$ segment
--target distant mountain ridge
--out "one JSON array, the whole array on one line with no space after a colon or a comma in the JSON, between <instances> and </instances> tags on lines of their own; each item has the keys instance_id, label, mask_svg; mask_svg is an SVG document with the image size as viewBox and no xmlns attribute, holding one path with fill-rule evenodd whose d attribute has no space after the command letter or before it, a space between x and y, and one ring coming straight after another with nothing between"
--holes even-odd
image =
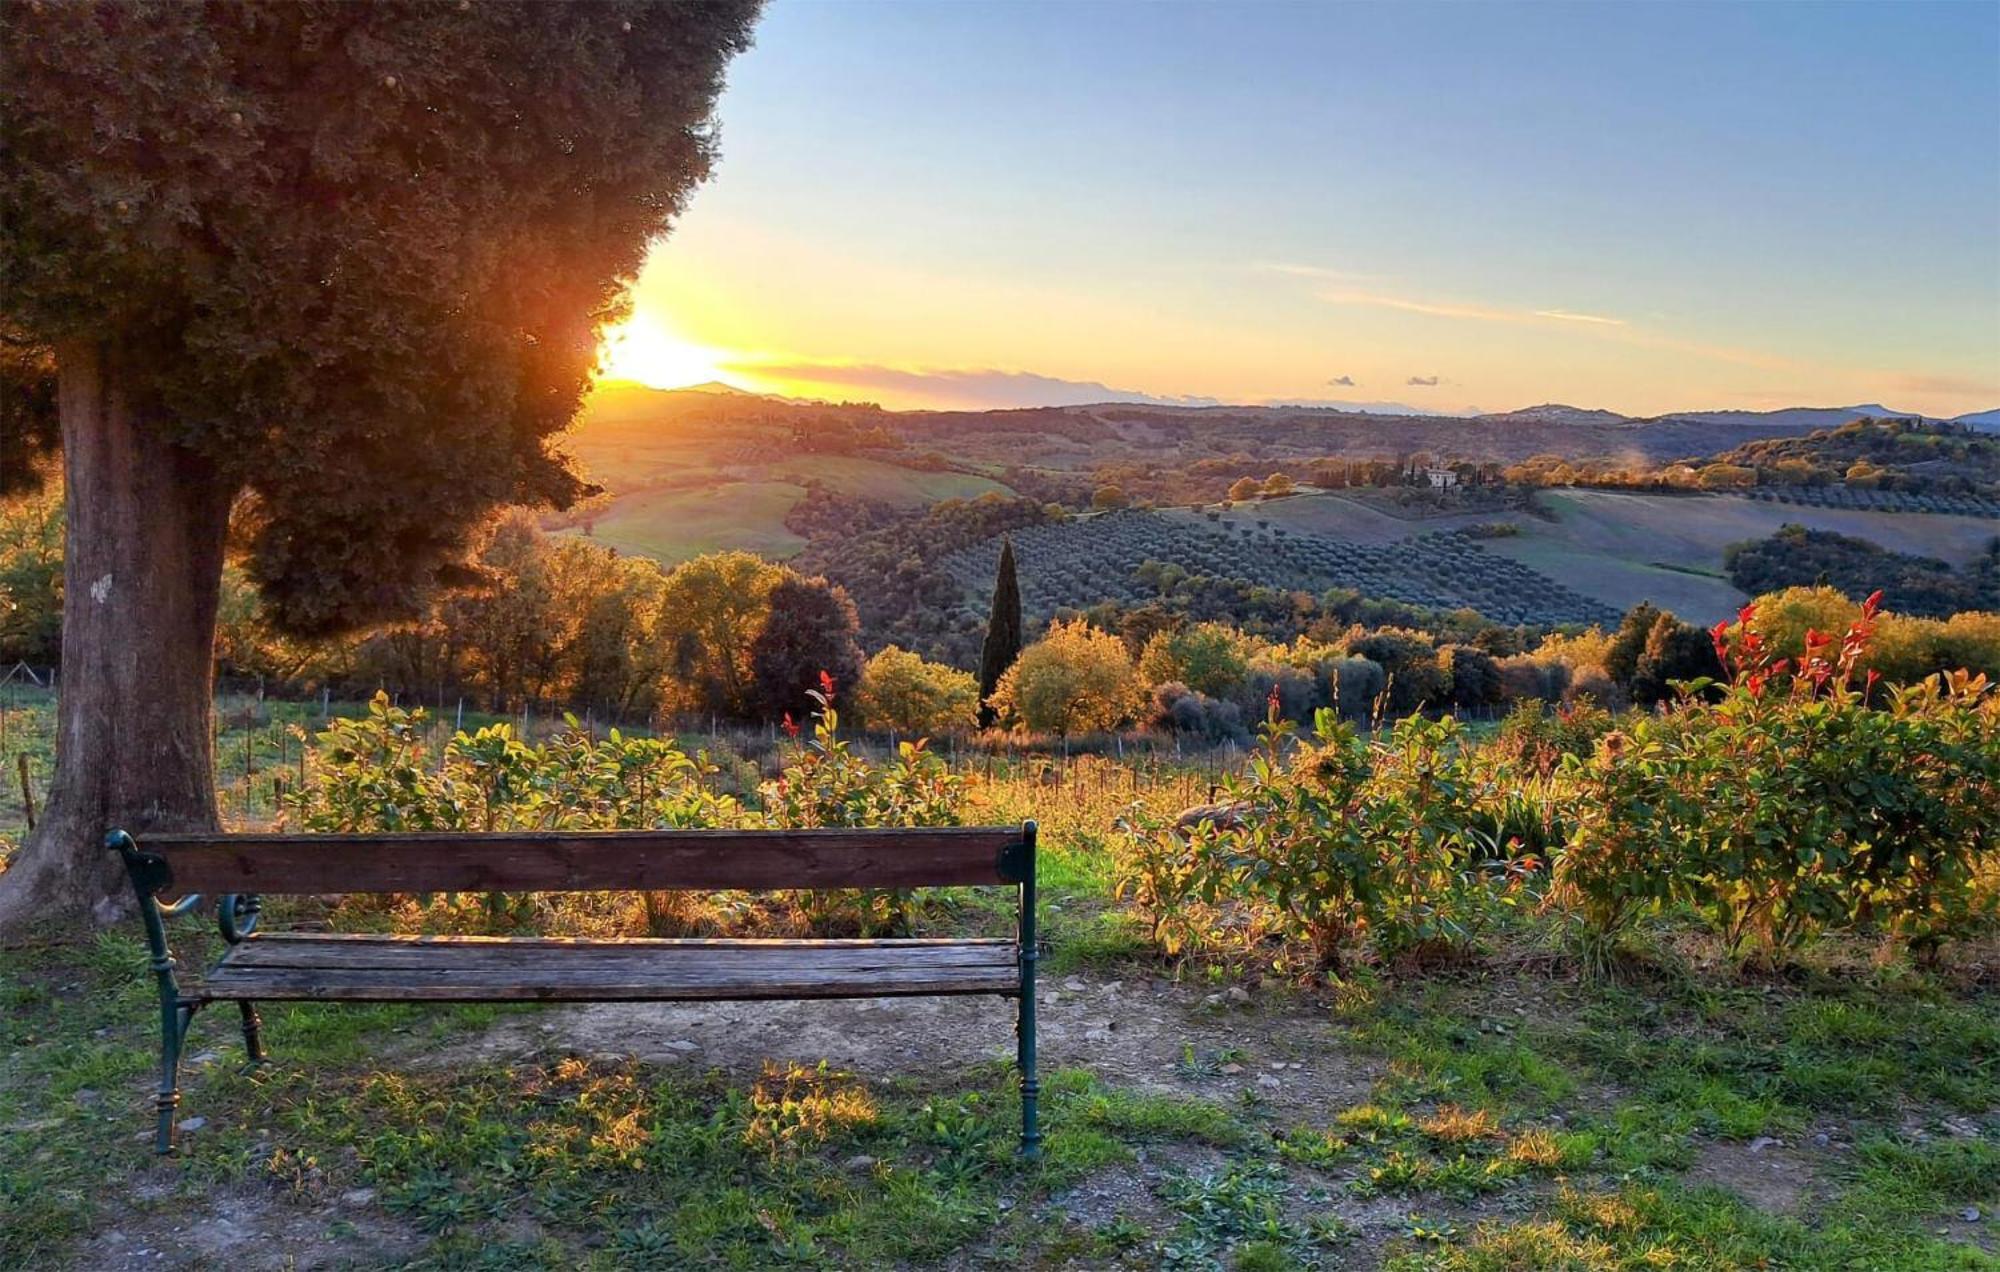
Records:
<instances>
[{"instance_id":1,"label":"distant mountain ridge","mask_svg":"<svg viewBox=\"0 0 2000 1272\"><path fill-rule=\"evenodd\" d=\"M1545 403L1514 411L1482 414L1475 417L1479 421L1498 423L1522 423L1568 425L1612 425L1627 422L1632 418L1608 410L1583 408L1557 403Z\"/></svg>"},{"instance_id":2,"label":"distant mountain ridge","mask_svg":"<svg viewBox=\"0 0 2000 1272\"><path fill-rule=\"evenodd\" d=\"M1637 417L1605 409L1550 402L1509 411L1487 412L1420 407L1401 402L1276 398L1240 404L1098 402L996 410L1070 410L1141 407L1150 410L1209 412L1220 410L1304 410L1386 418L1459 420L1504 426L1611 428L1632 425L1688 424L1802 433L1837 426L1858 418L1913 418L1960 424L1982 431L2000 432L2000 408L1945 418L1896 409L1877 402L1835 407L1787 407L1761 411L1738 409L1676 411ZM605 382L602 389L617 394L753 399L794 406L843 405L835 402L750 391L718 380L671 389L655 389L630 381ZM943 410L929 408L893 414L979 414L979 409Z\"/></svg>"}]
</instances>

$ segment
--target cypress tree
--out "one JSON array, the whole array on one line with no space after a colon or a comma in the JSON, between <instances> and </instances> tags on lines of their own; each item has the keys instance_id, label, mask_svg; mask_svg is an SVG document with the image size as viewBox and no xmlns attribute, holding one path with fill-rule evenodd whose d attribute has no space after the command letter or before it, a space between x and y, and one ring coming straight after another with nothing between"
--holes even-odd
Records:
<instances>
[{"instance_id":1,"label":"cypress tree","mask_svg":"<svg viewBox=\"0 0 2000 1272\"><path fill-rule=\"evenodd\" d=\"M1005 540L1000 556L987 633L982 650L979 678L980 703L978 717L980 728L991 727L996 717L995 711L988 703L1000 680L1017 658L1022 648L1022 610L1011 540Z\"/></svg>"}]
</instances>

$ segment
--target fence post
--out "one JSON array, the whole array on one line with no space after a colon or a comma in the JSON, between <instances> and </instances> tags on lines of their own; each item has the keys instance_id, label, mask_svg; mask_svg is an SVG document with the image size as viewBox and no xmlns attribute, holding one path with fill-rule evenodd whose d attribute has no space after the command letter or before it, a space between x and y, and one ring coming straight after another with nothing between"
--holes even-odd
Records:
<instances>
[{"instance_id":1,"label":"fence post","mask_svg":"<svg viewBox=\"0 0 2000 1272\"><path fill-rule=\"evenodd\" d=\"M35 829L36 817L30 778L30 760L27 751L22 751L17 756L17 764L26 824L30 833Z\"/></svg>"}]
</instances>

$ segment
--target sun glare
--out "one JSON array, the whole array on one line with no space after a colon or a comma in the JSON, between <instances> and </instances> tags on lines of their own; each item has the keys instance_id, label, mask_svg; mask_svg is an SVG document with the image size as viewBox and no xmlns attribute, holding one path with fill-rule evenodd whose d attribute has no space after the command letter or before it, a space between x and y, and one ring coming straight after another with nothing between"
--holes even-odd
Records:
<instances>
[{"instance_id":1,"label":"sun glare","mask_svg":"<svg viewBox=\"0 0 2000 1272\"><path fill-rule=\"evenodd\" d=\"M722 353L688 341L656 320L644 315L639 315L605 332L602 378L635 381L653 388L669 389L715 381L732 382L732 377L721 370Z\"/></svg>"}]
</instances>

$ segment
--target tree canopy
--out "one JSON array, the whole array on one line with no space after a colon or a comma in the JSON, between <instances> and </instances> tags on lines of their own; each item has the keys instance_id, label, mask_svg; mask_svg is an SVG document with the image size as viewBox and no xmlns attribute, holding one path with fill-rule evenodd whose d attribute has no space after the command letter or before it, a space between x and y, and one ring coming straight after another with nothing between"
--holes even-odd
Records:
<instances>
[{"instance_id":1,"label":"tree canopy","mask_svg":"<svg viewBox=\"0 0 2000 1272\"><path fill-rule=\"evenodd\" d=\"M1053 623L1044 639L1026 648L1002 679L993 700L1003 716L1033 730L1067 736L1074 733L1110 729L1131 718L1143 705L1143 689L1120 639L1080 621Z\"/></svg>"},{"instance_id":2,"label":"tree canopy","mask_svg":"<svg viewBox=\"0 0 2000 1272\"><path fill-rule=\"evenodd\" d=\"M413 612L430 583L457 577L470 532L497 503L568 503L586 488L553 444L591 382L600 327L621 315L626 285L713 162L712 112L727 61L749 43L753 0L666 5L619 0L590 3L99 3L41 0L0 10L0 290L7 312L0 329L0 466L18 483L55 441L48 378L69 348L110 348L119 382L154 426L213 465L213 481L252 497L238 515L248 571L288 630L319 633Z\"/></svg>"}]
</instances>

